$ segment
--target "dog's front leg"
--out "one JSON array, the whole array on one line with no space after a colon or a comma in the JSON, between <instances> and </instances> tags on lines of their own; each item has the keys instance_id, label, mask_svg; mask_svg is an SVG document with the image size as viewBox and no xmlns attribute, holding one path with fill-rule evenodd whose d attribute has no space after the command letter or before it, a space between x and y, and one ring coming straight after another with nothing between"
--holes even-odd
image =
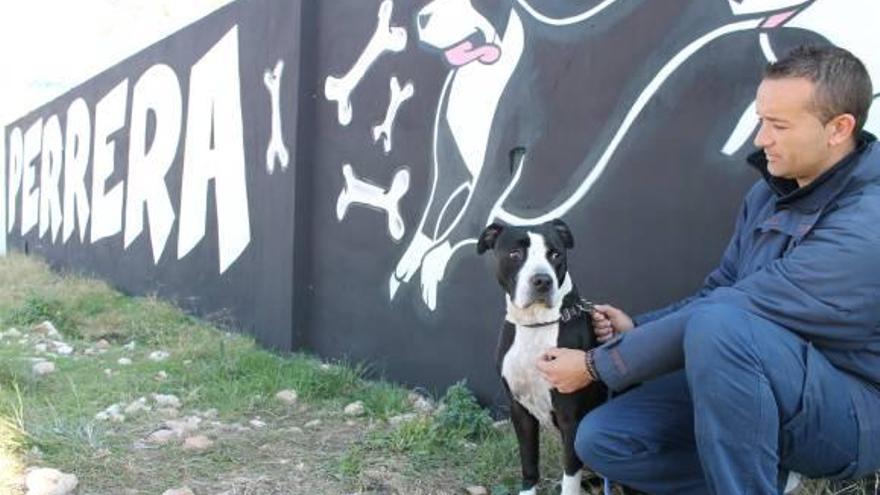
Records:
<instances>
[{"instance_id":1,"label":"dog's front leg","mask_svg":"<svg viewBox=\"0 0 880 495\"><path fill-rule=\"evenodd\" d=\"M578 457L574 448L574 444L579 421L575 418L561 415L557 417L557 425L560 431L563 449L564 468L561 495L580 495L582 492L581 487L582 469L583 465L581 461Z\"/></svg>"},{"instance_id":2,"label":"dog's front leg","mask_svg":"<svg viewBox=\"0 0 880 495\"><path fill-rule=\"evenodd\" d=\"M518 441L520 453L522 472L522 489L519 495L537 495L536 486L539 480L539 424L537 419L521 404L511 397L511 418Z\"/></svg>"}]
</instances>

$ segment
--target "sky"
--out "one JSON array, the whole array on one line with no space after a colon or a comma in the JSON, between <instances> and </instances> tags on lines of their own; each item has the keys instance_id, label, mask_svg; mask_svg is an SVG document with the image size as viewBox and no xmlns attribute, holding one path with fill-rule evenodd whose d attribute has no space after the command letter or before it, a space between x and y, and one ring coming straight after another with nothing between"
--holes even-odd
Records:
<instances>
[{"instance_id":1,"label":"sky","mask_svg":"<svg viewBox=\"0 0 880 495\"><path fill-rule=\"evenodd\" d=\"M6 125L129 56L188 25L231 1L227 0L0 0L0 105L0 126Z\"/></svg>"}]
</instances>

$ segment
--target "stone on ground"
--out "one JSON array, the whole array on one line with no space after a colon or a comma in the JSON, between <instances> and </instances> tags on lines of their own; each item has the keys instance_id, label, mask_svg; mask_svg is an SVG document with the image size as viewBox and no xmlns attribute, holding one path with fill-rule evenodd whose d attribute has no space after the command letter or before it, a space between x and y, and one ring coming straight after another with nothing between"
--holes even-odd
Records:
<instances>
[{"instance_id":1,"label":"stone on ground","mask_svg":"<svg viewBox=\"0 0 880 495\"><path fill-rule=\"evenodd\" d=\"M178 397L172 394L153 394L152 397L158 407L180 409L181 403Z\"/></svg>"},{"instance_id":2,"label":"stone on ground","mask_svg":"<svg viewBox=\"0 0 880 495\"><path fill-rule=\"evenodd\" d=\"M433 403L430 399L423 396L415 392L411 392L408 396L409 401L417 412L424 414L428 414L432 412L435 407Z\"/></svg>"},{"instance_id":3,"label":"stone on ground","mask_svg":"<svg viewBox=\"0 0 880 495\"><path fill-rule=\"evenodd\" d=\"M28 472L25 477L26 495L66 495L72 493L76 488L78 484L78 480L76 476L72 474L64 473L56 469L50 468L36 468Z\"/></svg>"},{"instance_id":4,"label":"stone on ground","mask_svg":"<svg viewBox=\"0 0 880 495\"><path fill-rule=\"evenodd\" d=\"M165 421L165 427L174 431L181 437L198 429L202 419L196 416L187 416L186 418L170 420Z\"/></svg>"},{"instance_id":5,"label":"stone on ground","mask_svg":"<svg viewBox=\"0 0 880 495\"><path fill-rule=\"evenodd\" d=\"M74 353L74 348L64 342L55 340L50 340L48 343L48 347L49 351L61 355L68 356Z\"/></svg>"},{"instance_id":6,"label":"stone on ground","mask_svg":"<svg viewBox=\"0 0 880 495\"><path fill-rule=\"evenodd\" d=\"M146 442L158 445L166 444L179 438L178 432L168 428L163 428L153 432L146 438Z\"/></svg>"},{"instance_id":7,"label":"stone on ground","mask_svg":"<svg viewBox=\"0 0 880 495\"><path fill-rule=\"evenodd\" d=\"M155 351L149 354L149 359L155 362L160 362L165 360L170 357L170 353L163 350L158 350L160 351Z\"/></svg>"},{"instance_id":8,"label":"stone on ground","mask_svg":"<svg viewBox=\"0 0 880 495\"><path fill-rule=\"evenodd\" d=\"M190 437L186 438L184 442L183 448L187 450L205 450L209 448L213 445L213 441L206 436L202 435L197 435Z\"/></svg>"},{"instance_id":9,"label":"stone on ground","mask_svg":"<svg viewBox=\"0 0 880 495\"><path fill-rule=\"evenodd\" d=\"M39 335L47 337L56 337L60 336L60 334L53 324L47 320L37 325L32 328L32 332Z\"/></svg>"},{"instance_id":10,"label":"stone on ground","mask_svg":"<svg viewBox=\"0 0 880 495\"><path fill-rule=\"evenodd\" d=\"M146 397L142 397L128 404L124 410L125 414L133 415L142 412L147 412L151 410L151 406L147 405L147 401Z\"/></svg>"},{"instance_id":11,"label":"stone on ground","mask_svg":"<svg viewBox=\"0 0 880 495\"><path fill-rule=\"evenodd\" d=\"M362 401L357 401L347 405L344 409L344 413L349 416L363 416L366 412L365 407Z\"/></svg>"},{"instance_id":12,"label":"stone on ground","mask_svg":"<svg viewBox=\"0 0 880 495\"><path fill-rule=\"evenodd\" d=\"M298 398L298 394L295 390L287 389L288 390L283 390L277 393L275 396L277 399L289 405L295 404Z\"/></svg>"},{"instance_id":13,"label":"stone on ground","mask_svg":"<svg viewBox=\"0 0 880 495\"><path fill-rule=\"evenodd\" d=\"M56 368L54 363L50 361L41 361L33 364L32 370L34 374L40 376L49 374L55 372Z\"/></svg>"},{"instance_id":14,"label":"stone on ground","mask_svg":"<svg viewBox=\"0 0 880 495\"><path fill-rule=\"evenodd\" d=\"M176 488L170 489L165 491L162 495L194 495L193 491L187 487Z\"/></svg>"}]
</instances>

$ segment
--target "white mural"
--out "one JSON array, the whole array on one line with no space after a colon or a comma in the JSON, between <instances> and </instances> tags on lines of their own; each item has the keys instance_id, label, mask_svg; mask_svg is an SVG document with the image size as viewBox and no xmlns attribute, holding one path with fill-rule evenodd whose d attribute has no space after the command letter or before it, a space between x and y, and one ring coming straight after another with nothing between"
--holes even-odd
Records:
<instances>
[{"instance_id":1,"label":"white mural","mask_svg":"<svg viewBox=\"0 0 880 495\"><path fill-rule=\"evenodd\" d=\"M382 139L383 149L386 155L392 150L392 133L394 124L399 110L403 103L413 97L414 93L414 86L412 81L408 81L402 88L397 78L398 77L394 76L390 79L390 102L383 121L372 128L373 141L376 142Z\"/></svg>"},{"instance_id":2,"label":"white mural","mask_svg":"<svg viewBox=\"0 0 880 495\"><path fill-rule=\"evenodd\" d=\"M812 1L798 0L748 0L738 1L729 0L733 13L739 15L772 13L767 18L761 18L759 42L766 60L772 62L778 59L766 31L783 28L798 28L814 32L855 54L865 65L876 86L880 80L880 51L876 50L877 42L873 27L867 23L855 21L850 13L857 13L862 19L880 19L880 2L869 0L816 0ZM729 138L722 148L723 154L732 155L745 145L757 129L759 124L753 101L743 112ZM865 126L867 130L875 133L880 132L880 112L875 108ZM880 97L878 92L875 101Z\"/></svg>"},{"instance_id":3,"label":"white mural","mask_svg":"<svg viewBox=\"0 0 880 495\"><path fill-rule=\"evenodd\" d=\"M383 0L378 11L378 20L376 29L362 52L350 70L341 77L328 76L325 81L324 92L327 99L337 103L337 112L339 125L348 126L352 120L353 112L351 101L351 95L372 65L386 52L401 52L405 49L407 40L407 32L405 28L399 27L392 27L390 23L393 6L393 0Z\"/></svg>"},{"instance_id":4,"label":"white mural","mask_svg":"<svg viewBox=\"0 0 880 495\"><path fill-rule=\"evenodd\" d=\"M138 96L133 99L128 162L127 201L125 212L124 248L128 248L143 232L143 221L145 209L150 220L150 238L154 263L158 263L162 256L175 219L175 212L165 184L166 177L171 167L179 145L182 117L182 96L177 75L169 65L157 64L147 70L136 83L134 93ZM163 129L162 133L156 133L152 143L147 147L147 123L150 112L156 118L156 129Z\"/></svg>"},{"instance_id":5,"label":"white mural","mask_svg":"<svg viewBox=\"0 0 880 495\"><path fill-rule=\"evenodd\" d=\"M676 72L707 46L734 33L754 32L766 60L773 61L776 55L768 34L778 29L793 28L809 30L853 52L864 61L874 81L880 80L880 53L874 46L871 23L855 21L854 16L864 19L880 19L880 3L875 0L723 0L733 15L729 22L697 34L668 60L627 103L620 121L610 124L614 130L606 142L593 145L601 150L594 163L583 163L573 177L577 186L539 213L527 217L507 210L504 202L518 185L529 159L520 155L504 191L492 200L488 216L470 207L474 198L485 194L477 188L486 168L500 165L485 163L491 131L502 93L511 81L531 36L526 30L532 25L558 27L582 24L586 30L602 21L602 13L613 12L620 4L615 0L605 0L577 14L564 17L550 17L530 0L512 0L504 32L497 32L495 26L468 0L433 0L418 12L414 23L420 46L441 54L450 68L440 92L433 120L430 185L430 194L420 214L420 220L389 278L389 295L391 299L418 274L422 302L432 311L437 308L438 291L451 260L461 248L475 243L474 232L464 235L455 227L475 215L485 216L477 219L485 225L495 221L524 225L541 223L570 214L598 182L650 102ZM730 156L748 144L758 125L754 104L730 109L731 130L725 143L719 144L719 151ZM350 121L349 91L340 98L330 98L330 90L327 98L339 102L339 123L346 126ZM880 112L873 112L866 129L880 131ZM458 156L441 153L451 141ZM392 8L384 0L379 11ZM388 28L381 21L377 33ZM361 77L369 64L355 73Z\"/></svg>"},{"instance_id":6,"label":"white mural","mask_svg":"<svg viewBox=\"0 0 880 495\"><path fill-rule=\"evenodd\" d=\"M351 165L347 163L343 165L342 172L344 180L344 186L338 197L336 207L337 221L343 221L350 206L356 204L373 208L385 214L387 218L388 232L392 239L399 240L405 235L405 226L400 211L400 201L407 192L410 184L410 174L408 168L400 168L395 172L391 184L387 189L373 184L356 176Z\"/></svg>"},{"instance_id":7,"label":"white mural","mask_svg":"<svg viewBox=\"0 0 880 495\"><path fill-rule=\"evenodd\" d=\"M476 241L470 238L457 238L449 236L465 215L475 192L474 188L483 170L490 132L500 99L522 55L524 44L523 25L516 11L511 8L505 33L497 33L489 21L472 6L469 0L439 0L430 3L418 13L417 19L420 42L441 51L451 67L442 89L434 122L431 185L431 193L413 237L389 279L389 292L392 300L401 285L410 282L415 274L421 270L420 281L423 299L430 309L436 309L437 289L444 276L447 264L457 250ZM452 139L464 163L450 162L448 157L440 157L437 147L440 139ZM475 32L482 36L483 44L475 46L473 42ZM447 126L451 135L447 136L441 130Z\"/></svg>"},{"instance_id":8,"label":"white mural","mask_svg":"<svg viewBox=\"0 0 880 495\"><path fill-rule=\"evenodd\" d=\"M76 230L80 243L93 243L119 239L126 250L144 232L143 218L146 210L154 263L161 261L173 224L178 217L177 260L186 256L204 237L208 211L208 186L214 184L219 270L221 275L237 260L251 240L245 161L238 52L238 26L232 28L190 68L187 109L183 109L180 79L171 66L155 64L140 75L130 92L128 77L120 81L92 107L80 97L73 100L67 108L64 130L57 115L37 119L24 130L14 126L9 134L6 231L11 233L17 226L22 237L38 227L37 235L51 243L67 243ZM180 202L175 212L165 179L182 144L183 150ZM115 162L118 134L127 129L129 137L128 166ZM151 143L147 145L147 120L153 118L154 131ZM186 122L186 141L181 141L183 116ZM126 112L131 92L131 116ZM91 183L85 182L91 164Z\"/></svg>"},{"instance_id":9,"label":"white mural","mask_svg":"<svg viewBox=\"0 0 880 495\"><path fill-rule=\"evenodd\" d=\"M282 129L282 116L280 100L281 94L280 90L284 64L283 60L279 59L273 69L266 69L263 79L264 84L270 95L271 105L271 132L266 153L266 168L269 175L274 172L276 160L280 165L282 170L286 170L289 163L289 152L284 142L284 135Z\"/></svg>"}]
</instances>

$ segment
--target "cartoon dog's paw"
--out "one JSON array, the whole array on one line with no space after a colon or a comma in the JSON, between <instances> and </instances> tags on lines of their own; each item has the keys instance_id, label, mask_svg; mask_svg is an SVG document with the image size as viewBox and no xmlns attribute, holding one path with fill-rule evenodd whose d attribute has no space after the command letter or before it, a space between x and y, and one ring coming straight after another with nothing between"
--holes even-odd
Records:
<instances>
[{"instance_id":1,"label":"cartoon dog's paw","mask_svg":"<svg viewBox=\"0 0 880 495\"><path fill-rule=\"evenodd\" d=\"M422 260L426 252L433 247L434 241L427 236L420 232L417 232L399 261L395 270L389 278L389 288L390 298L393 299L402 284L409 282L422 265Z\"/></svg>"},{"instance_id":2,"label":"cartoon dog's paw","mask_svg":"<svg viewBox=\"0 0 880 495\"><path fill-rule=\"evenodd\" d=\"M438 286L444 276L447 265L452 255L453 251L451 245L448 241L444 241L426 254L421 264L421 275L422 297L425 303L431 311L436 310L437 294Z\"/></svg>"}]
</instances>

